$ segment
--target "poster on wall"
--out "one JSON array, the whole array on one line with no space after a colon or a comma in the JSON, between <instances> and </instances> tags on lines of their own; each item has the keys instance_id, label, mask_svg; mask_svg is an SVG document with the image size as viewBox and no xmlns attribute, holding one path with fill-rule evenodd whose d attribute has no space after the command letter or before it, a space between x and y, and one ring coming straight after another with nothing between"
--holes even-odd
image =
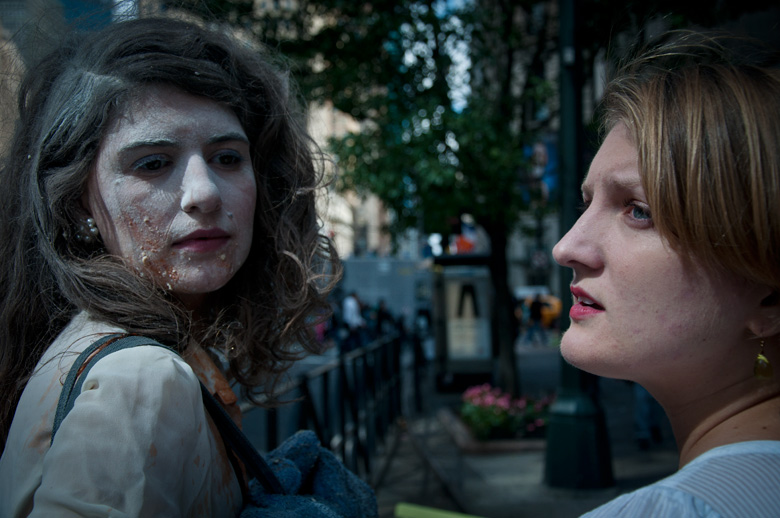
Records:
<instances>
[{"instance_id":1,"label":"poster on wall","mask_svg":"<svg viewBox=\"0 0 780 518\"><path fill-rule=\"evenodd\" d=\"M490 286L488 268L463 267L461 268L448 268L445 274L445 289L447 333L447 356L451 360L491 359L490 317L491 313L489 292Z\"/></svg>"}]
</instances>

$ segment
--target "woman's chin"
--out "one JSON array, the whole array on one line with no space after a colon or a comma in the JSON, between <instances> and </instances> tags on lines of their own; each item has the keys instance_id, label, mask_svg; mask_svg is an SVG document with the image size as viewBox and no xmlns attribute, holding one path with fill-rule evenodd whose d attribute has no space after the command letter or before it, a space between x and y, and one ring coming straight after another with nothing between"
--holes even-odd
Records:
<instances>
[{"instance_id":1,"label":"woman's chin","mask_svg":"<svg viewBox=\"0 0 780 518\"><path fill-rule=\"evenodd\" d=\"M565 332L562 336L560 344L560 352L564 359L569 363L573 365L577 362L578 357L582 356L582 350L583 345L579 339L575 336L572 336L572 330L570 329Z\"/></svg>"},{"instance_id":2,"label":"woman's chin","mask_svg":"<svg viewBox=\"0 0 780 518\"><path fill-rule=\"evenodd\" d=\"M560 352L565 361L577 369L600 376L612 377L606 374L609 369L607 365L600 361L598 352L592 343L586 343L574 336L570 336L568 330L562 337L560 348Z\"/></svg>"}]
</instances>

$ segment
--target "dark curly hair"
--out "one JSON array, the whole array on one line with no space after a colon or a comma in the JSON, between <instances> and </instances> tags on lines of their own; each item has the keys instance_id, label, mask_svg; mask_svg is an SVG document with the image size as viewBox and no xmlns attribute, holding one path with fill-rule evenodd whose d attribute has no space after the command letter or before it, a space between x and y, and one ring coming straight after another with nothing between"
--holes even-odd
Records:
<instances>
[{"instance_id":1,"label":"dark curly hair","mask_svg":"<svg viewBox=\"0 0 780 518\"><path fill-rule=\"evenodd\" d=\"M258 396L299 353L319 351L312 328L313 319L326 317L330 310L326 298L340 274L340 263L330 240L323 236L315 207L315 191L321 185L323 158L305 130L305 112L286 74L269 51L231 36L228 30L168 18L150 17L116 23L101 31L75 35L32 68L22 83L19 98L19 116L9 153L1 171L0 220L0 391L4 396L0 412L0 434L4 445L14 410L26 382L47 347L77 311L85 310L97 319L183 350L191 340L227 355L230 373L249 397ZM103 136L114 115L123 109L139 86L171 85L193 95L205 97L233 109L249 138L257 188L253 243L248 259L228 284L215 294L207 319L196 319L174 298L101 248L75 240L73 234L82 211L80 201Z\"/></svg>"}]
</instances>

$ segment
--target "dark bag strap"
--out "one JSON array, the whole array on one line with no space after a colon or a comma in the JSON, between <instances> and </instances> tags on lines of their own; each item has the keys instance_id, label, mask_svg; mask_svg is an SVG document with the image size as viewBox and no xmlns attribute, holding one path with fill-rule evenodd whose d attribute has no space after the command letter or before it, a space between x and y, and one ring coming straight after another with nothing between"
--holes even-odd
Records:
<instances>
[{"instance_id":1,"label":"dark bag strap","mask_svg":"<svg viewBox=\"0 0 780 518\"><path fill-rule=\"evenodd\" d=\"M105 356L119 350L140 345L155 345L171 350L172 349L142 336L132 335L112 334L99 339L86 348L76 359L65 380L56 411L53 425L51 442L54 437L62 421L72 408L76 399L80 393L87 374L98 361Z\"/></svg>"},{"instance_id":2,"label":"dark bag strap","mask_svg":"<svg viewBox=\"0 0 780 518\"><path fill-rule=\"evenodd\" d=\"M80 393L85 378L90 369L103 357L119 350L143 345L158 346L178 354L175 350L143 336L122 334L112 334L95 341L78 356L65 379L56 411L52 432L52 441L63 420L72 408L76 399ZM264 459L207 388L201 383L202 399L205 407L218 429L226 448L240 458L248 474L257 479L269 493L285 494L284 489Z\"/></svg>"},{"instance_id":3,"label":"dark bag strap","mask_svg":"<svg viewBox=\"0 0 780 518\"><path fill-rule=\"evenodd\" d=\"M254 447L242 431L238 427L222 406L201 382L204 405L214 421L227 448L233 452L242 462L250 477L261 483L267 492L275 494L286 494L285 490L262 456Z\"/></svg>"}]
</instances>

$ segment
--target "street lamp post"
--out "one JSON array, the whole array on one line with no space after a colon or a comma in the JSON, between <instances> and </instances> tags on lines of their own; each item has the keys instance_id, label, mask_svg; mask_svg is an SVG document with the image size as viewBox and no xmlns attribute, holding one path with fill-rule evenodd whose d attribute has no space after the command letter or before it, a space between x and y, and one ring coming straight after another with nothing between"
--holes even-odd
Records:
<instances>
[{"instance_id":1,"label":"street lamp post","mask_svg":"<svg viewBox=\"0 0 780 518\"><path fill-rule=\"evenodd\" d=\"M561 360L561 382L556 400L551 409L548 426L545 465L545 483L552 487L579 489L593 489L614 486L610 447L603 409L599 402L597 377L579 370ZM582 68L577 39L576 14L576 0L562 0L560 4L560 47L561 51L560 108L561 191L562 195L561 220L562 233L571 228L577 218L576 206L582 175ZM566 268L561 277L561 286L564 321L571 305L571 298L568 294L571 272Z\"/></svg>"}]
</instances>

